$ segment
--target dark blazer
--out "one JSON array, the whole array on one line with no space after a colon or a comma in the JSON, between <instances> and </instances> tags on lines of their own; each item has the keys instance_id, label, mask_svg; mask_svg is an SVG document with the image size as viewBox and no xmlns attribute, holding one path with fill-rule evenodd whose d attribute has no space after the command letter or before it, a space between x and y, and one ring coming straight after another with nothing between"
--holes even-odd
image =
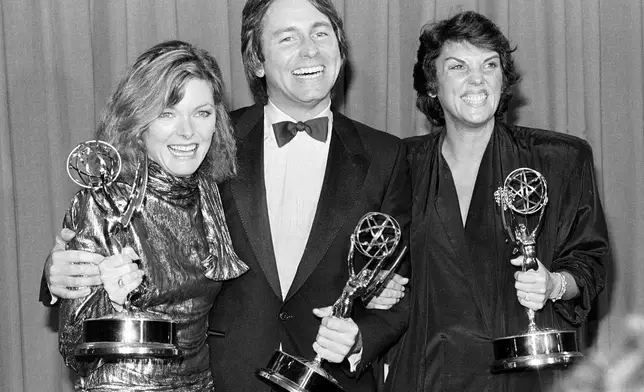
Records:
<instances>
[{"instance_id":1,"label":"dark blazer","mask_svg":"<svg viewBox=\"0 0 644 392\"><path fill-rule=\"evenodd\" d=\"M266 366L281 341L283 351L310 360L316 356L312 346L321 321L311 313L313 308L329 306L339 297L348 277L346 262L350 236L360 218L369 211L387 212L398 220L406 237L410 217L411 191L404 143L397 137L375 130L335 112L328 160L323 186L310 236L287 298L282 300L267 211L263 166L263 107L252 106L234 111L231 115L235 124L238 147L239 176L220 187L228 224L235 249L240 258L250 266L250 271L240 278L225 282L211 312L210 333L211 363L217 392L253 392L270 390L255 375L256 370ZM364 349L357 375L349 375L346 364L325 363L325 367L347 391L373 391L375 383L370 363L398 340L408 325L409 304L406 298L388 311L368 311L359 300L354 303L353 320L358 324L363 337Z\"/></svg>"}]
</instances>

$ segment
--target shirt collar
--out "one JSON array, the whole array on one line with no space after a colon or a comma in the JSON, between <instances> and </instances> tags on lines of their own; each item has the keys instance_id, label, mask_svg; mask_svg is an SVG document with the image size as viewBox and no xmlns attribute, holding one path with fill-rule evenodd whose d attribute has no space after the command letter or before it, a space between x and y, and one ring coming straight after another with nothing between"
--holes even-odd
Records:
<instances>
[{"instance_id":1,"label":"shirt collar","mask_svg":"<svg viewBox=\"0 0 644 392\"><path fill-rule=\"evenodd\" d=\"M278 122L285 121L297 122L297 121L277 107L269 98L267 105L264 106L264 113L270 124L273 124ZM331 107L331 103L329 102L325 109L324 109L317 115L311 118L317 118L326 116L330 118L332 117Z\"/></svg>"}]
</instances>

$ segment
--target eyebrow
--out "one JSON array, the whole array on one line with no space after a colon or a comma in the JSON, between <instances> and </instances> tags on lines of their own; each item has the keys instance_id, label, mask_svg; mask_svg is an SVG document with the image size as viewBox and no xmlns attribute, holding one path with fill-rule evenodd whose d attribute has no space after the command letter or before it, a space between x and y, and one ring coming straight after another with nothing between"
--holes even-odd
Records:
<instances>
[{"instance_id":1,"label":"eyebrow","mask_svg":"<svg viewBox=\"0 0 644 392\"><path fill-rule=\"evenodd\" d=\"M272 34L273 39L274 38L284 33L289 32L296 32L299 30L294 26L290 26L288 27L287 27L275 30ZM332 29L332 25L328 22L324 21L319 21L317 22L316 22L311 26L311 30L321 27L325 27L330 28Z\"/></svg>"},{"instance_id":2,"label":"eyebrow","mask_svg":"<svg viewBox=\"0 0 644 392\"><path fill-rule=\"evenodd\" d=\"M312 28L324 27L333 28L331 24L329 22L323 21L318 21L313 24Z\"/></svg>"},{"instance_id":3,"label":"eyebrow","mask_svg":"<svg viewBox=\"0 0 644 392\"><path fill-rule=\"evenodd\" d=\"M204 108L205 107L210 107L214 109L216 106L215 107L214 103L209 102L205 102L193 108L192 110L199 110ZM169 106L164 108L164 110L173 109L175 109L177 105L173 105L175 106Z\"/></svg>"},{"instance_id":4,"label":"eyebrow","mask_svg":"<svg viewBox=\"0 0 644 392\"><path fill-rule=\"evenodd\" d=\"M500 56L497 54L495 54L485 59L483 62L486 62L495 59L500 59ZM446 57L444 61L451 60L449 59L454 60L462 63L465 62L465 61L456 57L450 56L451 57Z\"/></svg>"},{"instance_id":5,"label":"eyebrow","mask_svg":"<svg viewBox=\"0 0 644 392\"><path fill-rule=\"evenodd\" d=\"M298 30L294 27L290 26L290 27L283 28L273 31L272 36L273 38L277 37L282 34L286 32L294 32Z\"/></svg>"}]
</instances>

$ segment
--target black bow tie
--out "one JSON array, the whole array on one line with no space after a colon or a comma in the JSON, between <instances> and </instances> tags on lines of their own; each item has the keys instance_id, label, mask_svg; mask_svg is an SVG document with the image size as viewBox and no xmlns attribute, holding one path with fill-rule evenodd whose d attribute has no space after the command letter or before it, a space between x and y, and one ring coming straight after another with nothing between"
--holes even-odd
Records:
<instances>
[{"instance_id":1,"label":"black bow tie","mask_svg":"<svg viewBox=\"0 0 644 392\"><path fill-rule=\"evenodd\" d=\"M273 127L278 147L282 147L293 139L297 132L304 131L313 138L321 142L325 142L327 137L328 127L328 117L323 117L316 118L303 122L299 122L295 123L290 121L279 122L272 125Z\"/></svg>"}]
</instances>

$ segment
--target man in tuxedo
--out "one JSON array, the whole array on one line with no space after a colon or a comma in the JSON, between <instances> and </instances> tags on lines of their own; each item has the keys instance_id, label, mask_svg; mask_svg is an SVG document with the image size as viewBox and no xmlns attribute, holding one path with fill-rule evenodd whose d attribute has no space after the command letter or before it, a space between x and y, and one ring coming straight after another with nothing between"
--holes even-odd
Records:
<instances>
[{"instance_id":1,"label":"man in tuxedo","mask_svg":"<svg viewBox=\"0 0 644 392\"><path fill-rule=\"evenodd\" d=\"M339 297L348 278L347 257L350 236L361 217L367 212L378 211L392 215L400 223L405 239L410 218L411 194L404 144L400 139L352 120L331 108L332 90L347 60L347 46L342 21L330 0L248 0L242 14L242 51L245 70L256 104L230 113L236 128L239 170L238 177L220 185L221 195L235 251L251 270L241 277L224 283L211 312L209 341L213 374L217 390L250 392L270 390L254 374L258 368L265 367L276 349L311 360L317 353L328 362L324 368L348 391L374 391L375 383L371 363L397 341L406 329L410 302L404 297L388 310L377 310L357 300L350 318L332 318L330 305ZM53 293L65 297L76 295L64 287L78 285L71 276L73 257L98 263L94 256L55 250L44 270ZM137 274L135 265L124 256L123 268ZM83 284L93 284L91 266L86 268ZM381 297L386 309L399 299ZM402 292L399 279L390 295L397 296Z\"/></svg>"}]
</instances>

